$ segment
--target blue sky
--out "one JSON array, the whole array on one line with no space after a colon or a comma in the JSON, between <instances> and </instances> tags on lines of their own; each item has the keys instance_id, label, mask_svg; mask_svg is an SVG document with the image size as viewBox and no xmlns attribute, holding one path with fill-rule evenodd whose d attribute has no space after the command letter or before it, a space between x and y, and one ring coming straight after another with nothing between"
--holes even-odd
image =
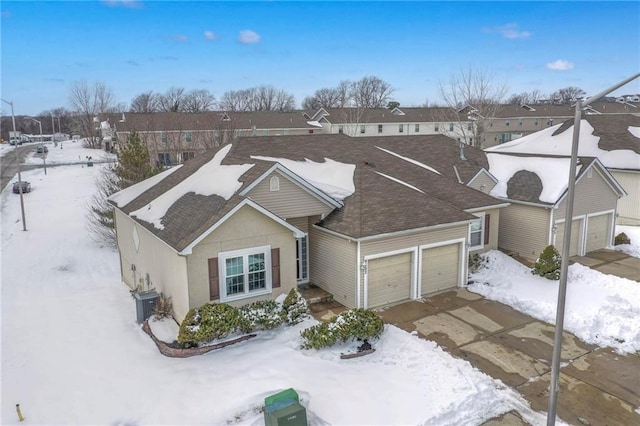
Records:
<instances>
[{"instance_id":1,"label":"blue sky","mask_svg":"<svg viewBox=\"0 0 640 426\"><path fill-rule=\"evenodd\" d=\"M640 2L394 2L349 2L79 1L1 1L1 98L14 101L16 114L36 114L44 110L62 106L68 107L69 87L78 80L101 81L112 89L118 101L128 105L133 97L145 91L164 92L171 86L209 90L219 98L225 91L269 84L293 93L298 104L318 88L335 86L341 81L375 74L395 87L393 98L406 107L439 100L437 85L462 68L470 66L490 70L509 87L508 94L537 89L546 94L563 87L578 86L592 95L640 71ZM640 93L640 84L637 80L615 93Z\"/></svg>"}]
</instances>

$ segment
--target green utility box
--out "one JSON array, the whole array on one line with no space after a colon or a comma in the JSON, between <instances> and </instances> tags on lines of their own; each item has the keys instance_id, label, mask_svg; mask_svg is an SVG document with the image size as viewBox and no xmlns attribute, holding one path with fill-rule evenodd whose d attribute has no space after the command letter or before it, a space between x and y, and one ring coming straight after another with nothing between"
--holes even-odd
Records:
<instances>
[{"instance_id":1,"label":"green utility box","mask_svg":"<svg viewBox=\"0 0 640 426\"><path fill-rule=\"evenodd\" d=\"M264 416L265 426L308 426L306 410L299 402L299 397L297 392L291 388L265 398Z\"/></svg>"}]
</instances>

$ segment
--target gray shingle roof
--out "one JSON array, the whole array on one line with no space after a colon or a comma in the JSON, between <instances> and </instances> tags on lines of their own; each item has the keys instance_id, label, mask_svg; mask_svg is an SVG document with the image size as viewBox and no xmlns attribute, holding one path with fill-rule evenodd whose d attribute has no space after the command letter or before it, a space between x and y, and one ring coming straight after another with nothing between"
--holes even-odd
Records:
<instances>
[{"instance_id":1,"label":"gray shingle roof","mask_svg":"<svg viewBox=\"0 0 640 426\"><path fill-rule=\"evenodd\" d=\"M469 220L474 218L465 210L501 204L497 199L458 183L453 168L455 164L461 174L470 178L487 163L483 152L469 147L465 148L465 156L471 160L460 160L457 142L442 136L429 136L353 138L343 135L315 135L311 136L290 136L241 138L233 144L222 165L251 163L255 165L241 176L242 187L227 201L216 195L206 196L191 193L183 195L168 211L162 221L165 229L157 229L151 224L135 219L142 225L178 251L183 249L243 200L239 193L272 166L273 162L251 159L255 155L322 162L327 158L356 166L354 177L355 193L343 200L344 206L328 215L320 225L330 230L356 238ZM215 152L211 151L186 162L182 167L120 209L127 214L139 209L190 176L214 157ZM440 171L442 175L430 171L381 150L378 146L427 164ZM407 184L398 183L382 175L390 176ZM406 185L412 185L420 190L412 189Z\"/></svg>"},{"instance_id":2,"label":"gray shingle roof","mask_svg":"<svg viewBox=\"0 0 640 426\"><path fill-rule=\"evenodd\" d=\"M633 136L628 130L629 126L636 127L640 127L640 115L634 114L619 114L617 115L583 115L582 119L587 120L594 129L593 135L601 137L597 145L602 149L608 151L619 150L630 150L640 154L640 138ZM565 131L573 125L573 119L564 122L560 128L554 132L554 136L559 134Z\"/></svg>"}]
</instances>

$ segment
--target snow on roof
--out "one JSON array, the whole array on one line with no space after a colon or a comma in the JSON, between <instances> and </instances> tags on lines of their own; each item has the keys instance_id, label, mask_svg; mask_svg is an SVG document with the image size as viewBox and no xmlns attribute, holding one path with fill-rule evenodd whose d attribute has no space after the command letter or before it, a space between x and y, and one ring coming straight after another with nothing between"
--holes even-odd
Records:
<instances>
[{"instance_id":1,"label":"snow on roof","mask_svg":"<svg viewBox=\"0 0 640 426\"><path fill-rule=\"evenodd\" d=\"M149 189L180 168L183 165L180 165L166 170L145 180L135 184L116 193L107 198L114 203L118 206L123 207L128 204Z\"/></svg>"},{"instance_id":2,"label":"snow on roof","mask_svg":"<svg viewBox=\"0 0 640 426\"><path fill-rule=\"evenodd\" d=\"M485 152L503 152L556 155L570 155L571 151L573 134L573 125L563 132L554 136L553 134L562 124L562 123L528 135L524 136L513 141L486 149ZM635 169L640 169L640 154L630 150L617 150L609 151L600 149L598 145L600 137L593 135L594 129L588 121L583 119L580 126L578 156L597 157L606 168ZM640 128L629 126L628 131L635 136L640 137Z\"/></svg>"},{"instance_id":3,"label":"snow on roof","mask_svg":"<svg viewBox=\"0 0 640 426\"><path fill-rule=\"evenodd\" d=\"M101 124L101 128L104 129L110 129L110 126L109 121L102 121Z\"/></svg>"},{"instance_id":4,"label":"snow on roof","mask_svg":"<svg viewBox=\"0 0 640 426\"><path fill-rule=\"evenodd\" d=\"M640 127L628 126L628 130L631 134L637 138L640 138Z\"/></svg>"},{"instance_id":5,"label":"snow on roof","mask_svg":"<svg viewBox=\"0 0 640 426\"><path fill-rule=\"evenodd\" d=\"M376 171L377 174L405 186L421 193L424 194L424 192L418 188L408 183L401 180L385 174Z\"/></svg>"},{"instance_id":6,"label":"snow on roof","mask_svg":"<svg viewBox=\"0 0 640 426\"><path fill-rule=\"evenodd\" d=\"M312 120L311 121L307 121L307 123L308 125L320 128L322 128L322 123L321 125L318 121Z\"/></svg>"},{"instance_id":7,"label":"snow on roof","mask_svg":"<svg viewBox=\"0 0 640 426\"><path fill-rule=\"evenodd\" d=\"M143 207L130 213L130 216L134 216L141 220L151 223L158 229L164 229L161 221L170 207L179 199L186 194L191 192L206 196L217 195L227 200L243 185L238 179L253 166L253 164L231 165L222 165L221 163L233 145L227 145L215 154L214 158L206 163L190 176Z\"/></svg>"},{"instance_id":8,"label":"snow on roof","mask_svg":"<svg viewBox=\"0 0 640 426\"><path fill-rule=\"evenodd\" d=\"M428 170L438 174L441 174L437 170L425 164L418 161L398 154L392 151L376 146L376 148L387 153L397 157L401 159L411 163Z\"/></svg>"},{"instance_id":9,"label":"snow on roof","mask_svg":"<svg viewBox=\"0 0 640 426\"><path fill-rule=\"evenodd\" d=\"M540 178L543 188L539 197L540 201L554 204L567 189L570 164L570 158L556 158L526 157L511 155L506 155L487 153L489 165L489 172L498 180L498 184L491 190L490 195L502 198L507 198L507 184L516 172L523 170L529 171L534 173ZM576 169L576 176L582 166L579 165Z\"/></svg>"},{"instance_id":10,"label":"snow on roof","mask_svg":"<svg viewBox=\"0 0 640 426\"><path fill-rule=\"evenodd\" d=\"M280 164L309 183L337 200L342 200L355 192L355 186L353 180L355 165L343 163L325 157L323 163L315 162L311 160L297 161L284 158L280 158L261 156L251 156L252 159L275 162Z\"/></svg>"}]
</instances>

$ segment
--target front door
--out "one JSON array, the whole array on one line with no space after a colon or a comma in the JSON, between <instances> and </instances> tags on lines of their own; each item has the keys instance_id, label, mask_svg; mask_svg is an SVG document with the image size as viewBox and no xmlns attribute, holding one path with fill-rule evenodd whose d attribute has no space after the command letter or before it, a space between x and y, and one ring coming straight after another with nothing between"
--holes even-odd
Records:
<instances>
[{"instance_id":1,"label":"front door","mask_svg":"<svg viewBox=\"0 0 640 426\"><path fill-rule=\"evenodd\" d=\"M297 276L297 284L309 282L308 271L308 236L297 239L296 244L296 254Z\"/></svg>"}]
</instances>

